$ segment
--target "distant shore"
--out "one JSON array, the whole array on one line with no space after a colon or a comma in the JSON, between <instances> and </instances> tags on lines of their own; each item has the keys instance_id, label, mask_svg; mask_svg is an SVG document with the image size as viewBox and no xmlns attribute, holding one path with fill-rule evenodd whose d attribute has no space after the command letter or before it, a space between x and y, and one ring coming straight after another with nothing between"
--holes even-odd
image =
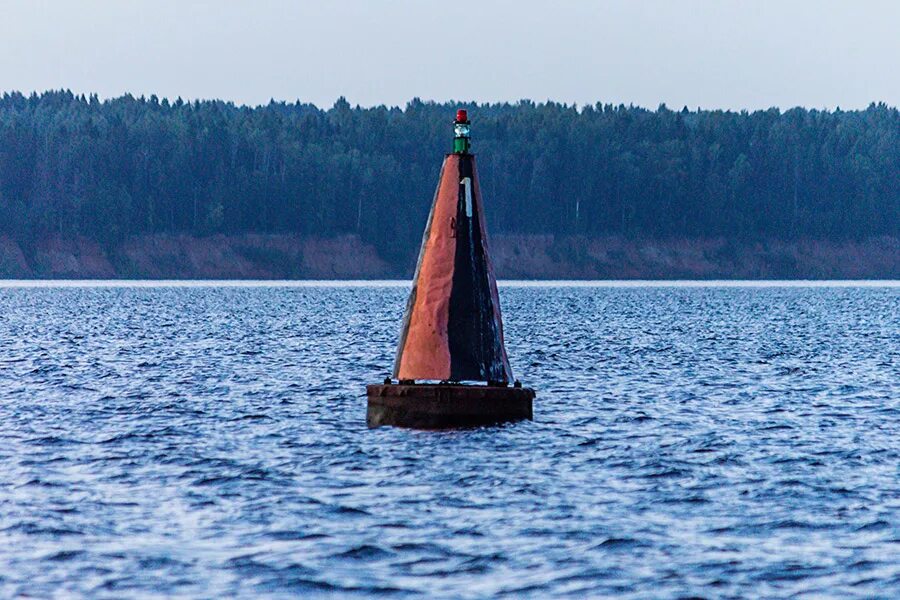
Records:
<instances>
[{"instance_id":1,"label":"distant shore","mask_svg":"<svg viewBox=\"0 0 900 600\"><path fill-rule=\"evenodd\" d=\"M491 252L497 277L504 279L853 279L900 279L900 240L891 236L851 242L812 240L789 241L767 240L747 242L719 238L631 239L617 236L597 237L565 237L545 235L498 235L491 237ZM20 243L10 237L0 236L0 279L407 279L414 268L415 256L398 263L389 261L355 236L316 238L287 235L244 234L197 237L186 235L151 235L128 238L112 246L104 246L85 238L48 237L32 244Z\"/></svg>"}]
</instances>

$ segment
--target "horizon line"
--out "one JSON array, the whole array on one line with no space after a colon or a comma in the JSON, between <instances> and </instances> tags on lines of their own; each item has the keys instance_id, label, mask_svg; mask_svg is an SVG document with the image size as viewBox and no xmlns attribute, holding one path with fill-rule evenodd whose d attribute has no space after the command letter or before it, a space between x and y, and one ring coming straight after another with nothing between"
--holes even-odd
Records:
<instances>
[{"instance_id":1,"label":"horizon line","mask_svg":"<svg viewBox=\"0 0 900 600\"><path fill-rule=\"evenodd\" d=\"M203 97L161 96L155 93L137 95L131 92L123 92L118 95L103 95L97 92L78 92L68 88L53 88L40 91L2 90L2 97L21 96L27 99L55 94L69 94L77 100L90 101L95 98L102 104L129 99L150 103L154 97L159 104L175 105L180 101L184 104L213 104L220 103L240 109L258 110L272 105L303 106L326 112L334 109L343 102L355 110L398 110L404 113L416 104L439 106L446 105L482 108L511 107L527 105L542 106L556 106L582 113L589 107L593 110L611 108L637 109L655 113L664 111L697 113L702 112L745 113L750 114L775 110L783 114L794 110L815 111L833 114L847 112L862 112L874 108L898 109L898 105L892 105L883 100L872 100L864 107L842 108L839 104L832 107L817 107L798 105L788 107L775 105L764 108L704 107L699 106L692 108L686 105L681 108L670 107L666 102L660 102L655 109L632 102L606 102L599 100L590 103L566 102L552 99L536 100L529 98L487 101L448 99L443 100L427 99L416 96L406 101L404 106L384 103L363 105L359 103L353 104L343 94L336 98L330 107L322 106L310 101L271 98L265 103L246 103L224 98Z\"/></svg>"},{"instance_id":2,"label":"horizon line","mask_svg":"<svg viewBox=\"0 0 900 600\"><path fill-rule=\"evenodd\" d=\"M0 279L0 289L33 288L193 288L210 287L253 288L376 287L399 288L411 286L413 281L409 279L235 279ZM566 279L498 279L498 285L509 288L526 287L552 287L673 288L677 287L766 288L788 287L795 288L847 288L851 287L900 288L900 279L708 279L594 279L590 280Z\"/></svg>"}]
</instances>

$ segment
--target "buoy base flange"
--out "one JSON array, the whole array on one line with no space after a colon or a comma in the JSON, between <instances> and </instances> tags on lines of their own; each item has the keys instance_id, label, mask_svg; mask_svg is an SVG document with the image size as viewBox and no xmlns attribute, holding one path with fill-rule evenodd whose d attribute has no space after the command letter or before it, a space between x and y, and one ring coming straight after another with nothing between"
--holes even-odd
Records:
<instances>
[{"instance_id":1,"label":"buoy base flange","mask_svg":"<svg viewBox=\"0 0 900 600\"><path fill-rule=\"evenodd\" d=\"M535 394L531 388L451 384L375 384L367 386L368 405L367 412L367 423L369 427L392 426L422 429L439 429L484 426L533 418L532 402Z\"/></svg>"}]
</instances>

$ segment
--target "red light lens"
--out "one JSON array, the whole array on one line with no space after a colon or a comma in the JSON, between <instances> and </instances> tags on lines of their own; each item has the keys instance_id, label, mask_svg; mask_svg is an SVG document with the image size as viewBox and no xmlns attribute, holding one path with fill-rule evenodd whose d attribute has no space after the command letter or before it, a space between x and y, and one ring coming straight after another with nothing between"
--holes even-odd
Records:
<instances>
[{"instance_id":1,"label":"red light lens","mask_svg":"<svg viewBox=\"0 0 900 600\"><path fill-rule=\"evenodd\" d=\"M459 109L457 112L456 117L456 121L459 122L464 122L468 120L467 117L467 111L464 109Z\"/></svg>"}]
</instances>

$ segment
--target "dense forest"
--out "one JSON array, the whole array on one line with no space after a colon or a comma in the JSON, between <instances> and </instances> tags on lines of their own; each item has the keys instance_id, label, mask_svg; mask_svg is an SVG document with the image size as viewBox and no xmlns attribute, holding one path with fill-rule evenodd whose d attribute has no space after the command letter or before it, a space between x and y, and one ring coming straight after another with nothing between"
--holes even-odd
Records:
<instances>
[{"instance_id":1,"label":"dense forest","mask_svg":"<svg viewBox=\"0 0 900 600\"><path fill-rule=\"evenodd\" d=\"M23 244L48 236L80 236L111 246L131 236L159 233L209 234L284 233L328 237L353 233L388 260L409 262L417 249L443 155L452 145L451 116L459 106L469 109L491 234L611 235L645 239L706 238L846 241L900 235L900 111L880 103L858 111L793 109L739 112L600 105L577 107L554 103L476 104L411 101L405 108L355 108L341 98L327 111L309 104L276 102L253 108L220 101L188 101L126 96L105 101L61 91L28 96L10 92L0 98L0 234Z\"/></svg>"}]
</instances>

